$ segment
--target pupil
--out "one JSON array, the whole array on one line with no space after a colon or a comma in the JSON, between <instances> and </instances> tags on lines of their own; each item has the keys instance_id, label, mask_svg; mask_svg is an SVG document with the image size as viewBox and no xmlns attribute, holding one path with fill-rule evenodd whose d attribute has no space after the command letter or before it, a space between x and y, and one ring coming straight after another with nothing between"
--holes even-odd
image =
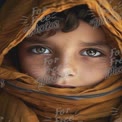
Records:
<instances>
[{"instance_id":1,"label":"pupil","mask_svg":"<svg viewBox=\"0 0 122 122\"><path fill-rule=\"evenodd\" d=\"M40 52L44 52L45 49L43 48L38 48L37 51Z\"/></svg>"},{"instance_id":2,"label":"pupil","mask_svg":"<svg viewBox=\"0 0 122 122\"><path fill-rule=\"evenodd\" d=\"M88 50L88 54L91 55L95 55L96 53L96 51L94 50Z\"/></svg>"}]
</instances>

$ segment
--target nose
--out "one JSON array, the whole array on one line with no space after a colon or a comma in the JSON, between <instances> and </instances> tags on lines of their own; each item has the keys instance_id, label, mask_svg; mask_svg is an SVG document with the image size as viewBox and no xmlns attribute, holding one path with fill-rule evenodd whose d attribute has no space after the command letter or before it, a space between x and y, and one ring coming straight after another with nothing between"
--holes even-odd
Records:
<instances>
[{"instance_id":1,"label":"nose","mask_svg":"<svg viewBox=\"0 0 122 122\"><path fill-rule=\"evenodd\" d=\"M76 78L77 80L77 75L76 70L77 72L75 65L73 65L73 64L69 62L68 64L63 63L58 66L56 74L56 83L61 85L70 84L70 82L75 80Z\"/></svg>"},{"instance_id":2,"label":"nose","mask_svg":"<svg viewBox=\"0 0 122 122\"><path fill-rule=\"evenodd\" d=\"M69 64L70 65L65 66L67 65L59 65L57 72L57 75L61 78L74 77L76 73L75 72L75 67L74 67Z\"/></svg>"},{"instance_id":3,"label":"nose","mask_svg":"<svg viewBox=\"0 0 122 122\"><path fill-rule=\"evenodd\" d=\"M64 80L69 80L69 78L74 78L77 74L77 62L74 57L75 56L70 56L66 55L68 56L64 55L67 57L64 57L60 58L60 59L57 65L57 69L55 73L58 78Z\"/></svg>"}]
</instances>

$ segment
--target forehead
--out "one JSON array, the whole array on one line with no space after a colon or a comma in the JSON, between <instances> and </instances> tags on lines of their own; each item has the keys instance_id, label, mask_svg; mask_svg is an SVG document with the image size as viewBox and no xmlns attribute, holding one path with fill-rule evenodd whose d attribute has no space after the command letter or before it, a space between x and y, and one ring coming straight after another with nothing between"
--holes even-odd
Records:
<instances>
[{"instance_id":1,"label":"forehead","mask_svg":"<svg viewBox=\"0 0 122 122\"><path fill-rule=\"evenodd\" d=\"M57 37L59 35L63 35L65 38L66 36L72 38L74 37L77 38L88 38L90 41L92 38L96 40L97 39L101 39L105 40L106 36L105 32L100 28L95 28L89 24L83 21L80 21L80 23L78 27L72 31L66 33L62 33L61 30L57 32Z\"/></svg>"},{"instance_id":2,"label":"forehead","mask_svg":"<svg viewBox=\"0 0 122 122\"><path fill-rule=\"evenodd\" d=\"M80 21L80 23L78 27L72 31L68 32L63 32L60 30L57 31L56 34L53 35L46 38L42 38L42 36L38 35L33 35L33 36L26 39L25 40L26 42L30 42L34 43L41 42L48 43L46 42L62 43L66 42L67 41L75 43L78 43L80 41L86 43L90 45L90 43L96 43L97 45L97 42L100 46L101 43L101 45L109 42L106 40L106 36L104 32L101 28L95 28L90 25L87 23L83 21Z\"/></svg>"},{"instance_id":3,"label":"forehead","mask_svg":"<svg viewBox=\"0 0 122 122\"><path fill-rule=\"evenodd\" d=\"M94 28L90 25L87 23L83 21L80 21L80 23L78 27L72 31L68 32L63 32L60 30L57 31L55 35L51 36L44 40L55 42L58 43L59 40L61 44L62 43L65 41L69 41L71 44L71 42L76 43L82 41L88 43L93 42L97 42L102 44L104 41L104 43L107 42L105 33L104 32L101 28Z\"/></svg>"}]
</instances>

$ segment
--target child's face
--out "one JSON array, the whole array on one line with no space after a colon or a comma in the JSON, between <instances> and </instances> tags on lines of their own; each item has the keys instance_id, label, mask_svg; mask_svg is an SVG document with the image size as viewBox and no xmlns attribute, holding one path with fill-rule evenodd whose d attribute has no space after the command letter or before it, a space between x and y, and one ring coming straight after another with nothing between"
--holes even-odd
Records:
<instances>
[{"instance_id":1,"label":"child's face","mask_svg":"<svg viewBox=\"0 0 122 122\"><path fill-rule=\"evenodd\" d=\"M36 35L33 36L26 39L20 44L19 49L19 56L22 72L26 73L29 75L46 84L49 84L56 87L68 87L83 86L92 85L100 82L104 79L107 74L110 67L110 48L108 44L107 46L107 41L105 35L105 33L100 29L95 29L86 23L82 21L81 20L79 27L73 31L66 33L59 31L54 35L47 38L42 38ZM56 84L58 85L53 85Z\"/></svg>"}]
</instances>

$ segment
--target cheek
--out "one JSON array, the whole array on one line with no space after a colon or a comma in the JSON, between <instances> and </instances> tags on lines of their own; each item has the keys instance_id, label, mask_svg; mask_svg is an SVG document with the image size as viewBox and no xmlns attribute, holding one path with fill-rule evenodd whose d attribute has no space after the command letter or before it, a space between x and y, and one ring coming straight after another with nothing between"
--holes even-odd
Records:
<instances>
[{"instance_id":1,"label":"cheek","mask_svg":"<svg viewBox=\"0 0 122 122\"><path fill-rule=\"evenodd\" d=\"M44 76L46 72L47 67L45 66L44 62L44 58L43 57L35 56L21 55L20 56L20 60L21 58L20 62L21 70L22 72L27 74L37 79L38 78Z\"/></svg>"},{"instance_id":2,"label":"cheek","mask_svg":"<svg viewBox=\"0 0 122 122\"><path fill-rule=\"evenodd\" d=\"M84 80L84 81L88 81L93 82L91 81L95 82L99 81L105 78L109 70L110 66L110 62L109 58L101 58L97 59L93 58L94 59L88 58L83 58L81 62L80 63L79 70L80 78Z\"/></svg>"}]
</instances>

